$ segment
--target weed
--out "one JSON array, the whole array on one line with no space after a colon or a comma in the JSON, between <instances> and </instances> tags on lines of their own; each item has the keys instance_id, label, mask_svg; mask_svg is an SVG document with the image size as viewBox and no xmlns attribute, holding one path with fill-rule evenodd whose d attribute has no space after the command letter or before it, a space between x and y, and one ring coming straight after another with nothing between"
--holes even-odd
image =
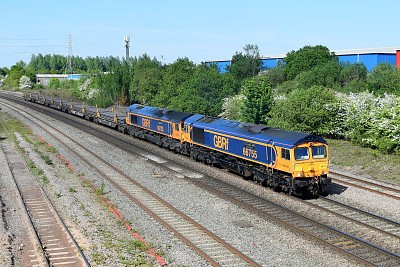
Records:
<instances>
[{"instance_id":1,"label":"weed","mask_svg":"<svg viewBox=\"0 0 400 267\"><path fill-rule=\"evenodd\" d=\"M100 196L100 195L104 195L105 194L104 187L105 189L105 185L103 181L100 186L101 187L96 188L96 189L95 193Z\"/></svg>"},{"instance_id":2,"label":"weed","mask_svg":"<svg viewBox=\"0 0 400 267\"><path fill-rule=\"evenodd\" d=\"M141 241L136 239L134 240L132 240L129 245L130 245L131 248L135 250L146 251L148 250L148 246Z\"/></svg>"},{"instance_id":3,"label":"weed","mask_svg":"<svg viewBox=\"0 0 400 267\"><path fill-rule=\"evenodd\" d=\"M56 198L59 198L63 195L59 192L55 192L54 194Z\"/></svg>"},{"instance_id":4,"label":"weed","mask_svg":"<svg viewBox=\"0 0 400 267\"><path fill-rule=\"evenodd\" d=\"M41 158L44 160L47 165L53 165L53 163L49 156L41 154Z\"/></svg>"},{"instance_id":5,"label":"weed","mask_svg":"<svg viewBox=\"0 0 400 267\"><path fill-rule=\"evenodd\" d=\"M92 253L92 257L95 263L101 265L99 264L104 264L107 258L108 257L104 254L100 253L96 251Z\"/></svg>"},{"instance_id":6,"label":"weed","mask_svg":"<svg viewBox=\"0 0 400 267\"><path fill-rule=\"evenodd\" d=\"M86 188L89 187L91 187L90 183L88 183L90 182L86 180L82 180L82 186Z\"/></svg>"},{"instance_id":7,"label":"weed","mask_svg":"<svg viewBox=\"0 0 400 267\"><path fill-rule=\"evenodd\" d=\"M69 192L72 194L77 192L77 190L75 188L71 187L69 187Z\"/></svg>"},{"instance_id":8,"label":"weed","mask_svg":"<svg viewBox=\"0 0 400 267\"><path fill-rule=\"evenodd\" d=\"M49 184L49 180L46 176L42 175L44 176L41 176L41 181L42 181L44 185L48 185Z\"/></svg>"},{"instance_id":9,"label":"weed","mask_svg":"<svg viewBox=\"0 0 400 267\"><path fill-rule=\"evenodd\" d=\"M56 154L57 150L56 148L52 146L48 146L46 149L47 152L54 154Z\"/></svg>"}]
</instances>

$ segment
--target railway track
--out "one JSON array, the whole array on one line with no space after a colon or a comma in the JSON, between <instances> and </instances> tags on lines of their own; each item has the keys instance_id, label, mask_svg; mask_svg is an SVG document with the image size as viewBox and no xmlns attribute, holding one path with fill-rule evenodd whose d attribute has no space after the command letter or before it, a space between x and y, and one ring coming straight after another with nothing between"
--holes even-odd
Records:
<instances>
[{"instance_id":1,"label":"railway track","mask_svg":"<svg viewBox=\"0 0 400 267\"><path fill-rule=\"evenodd\" d=\"M228 185L224 185L221 181L204 177L197 177L191 181L209 189L207 190L214 191L220 196L256 212L261 216L269 220L273 220L280 224L284 225L296 232L318 241L354 258L363 263L370 266L400 266L400 260L399 255L385 250L371 244L355 237L353 237L335 229L321 224L303 216L292 212L274 203L270 203L264 199L260 199L251 194ZM122 147L118 142L114 140L117 137L112 137L107 140L113 144ZM158 163L161 165L168 161L165 160Z\"/></svg>"},{"instance_id":2,"label":"railway track","mask_svg":"<svg viewBox=\"0 0 400 267\"><path fill-rule=\"evenodd\" d=\"M194 250L213 266L262 266L251 259L198 223L162 199L118 169L110 163L106 161L85 147L50 125L41 119L16 109L6 103L5 105L31 120L50 135L65 148L75 155L80 161L85 163L92 169L109 182L116 188L144 210L152 217L169 230L183 242Z\"/></svg>"},{"instance_id":3,"label":"railway track","mask_svg":"<svg viewBox=\"0 0 400 267\"><path fill-rule=\"evenodd\" d=\"M242 206L247 209L257 212L259 216L269 220L272 220L300 234L313 239L321 243L337 250L369 266L400 266L400 255L391 252L364 241L358 238L313 220L277 204L267 200L257 197L252 194L234 187L219 180L211 179L207 177L193 179L193 183L197 183L202 187L213 191L221 197Z\"/></svg>"},{"instance_id":4,"label":"railway track","mask_svg":"<svg viewBox=\"0 0 400 267\"><path fill-rule=\"evenodd\" d=\"M396 188L397 187L382 184L375 182L357 178L334 172L330 171L330 177L337 183L362 189L391 198L398 200L400 200L400 189Z\"/></svg>"},{"instance_id":5,"label":"railway track","mask_svg":"<svg viewBox=\"0 0 400 267\"><path fill-rule=\"evenodd\" d=\"M46 194L41 187L37 179L31 171L25 159L16 144L11 145L4 152L9 169L22 204L35 237L35 241L38 245L37 249L28 251L29 255L23 256L22 265L37 266L64 266L69 267L90 266L82 252L60 217ZM12 139L10 134L1 120L1 124L8 134L9 139Z\"/></svg>"},{"instance_id":6,"label":"railway track","mask_svg":"<svg viewBox=\"0 0 400 267\"><path fill-rule=\"evenodd\" d=\"M307 202L319 207L325 211L342 217L352 221L363 226L391 237L400 240L400 223L388 219L369 212L367 212L340 202L329 199L322 196L320 196L316 199L308 200Z\"/></svg>"}]
</instances>

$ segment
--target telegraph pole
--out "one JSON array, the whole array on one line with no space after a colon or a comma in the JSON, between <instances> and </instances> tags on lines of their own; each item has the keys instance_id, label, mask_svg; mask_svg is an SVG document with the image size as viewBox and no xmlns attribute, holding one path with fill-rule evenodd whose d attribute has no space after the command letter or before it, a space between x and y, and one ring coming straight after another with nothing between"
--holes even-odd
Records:
<instances>
[{"instance_id":1,"label":"telegraph pole","mask_svg":"<svg viewBox=\"0 0 400 267\"><path fill-rule=\"evenodd\" d=\"M129 53L130 41L130 37L129 35L125 35L124 37L126 52L126 60L129 60Z\"/></svg>"},{"instance_id":2,"label":"telegraph pole","mask_svg":"<svg viewBox=\"0 0 400 267\"><path fill-rule=\"evenodd\" d=\"M73 74L72 63L72 37L70 33L69 36L68 52L69 50L68 55L67 62L65 71L66 73L68 69L69 70L69 74Z\"/></svg>"}]
</instances>

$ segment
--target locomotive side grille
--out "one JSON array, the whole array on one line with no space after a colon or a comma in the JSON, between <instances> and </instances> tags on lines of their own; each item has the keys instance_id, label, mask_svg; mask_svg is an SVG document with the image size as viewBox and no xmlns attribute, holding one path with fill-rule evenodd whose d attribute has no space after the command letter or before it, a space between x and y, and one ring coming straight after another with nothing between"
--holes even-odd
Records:
<instances>
[{"instance_id":1,"label":"locomotive side grille","mask_svg":"<svg viewBox=\"0 0 400 267\"><path fill-rule=\"evenodd\" d=\"M130 114L130 120L131 124L137 124L137 116L132 114Z\"/></svg>"},{"instance_id":2,"label":"locomotive side grille","mask_svg":"<svg viewBox=\"0 0 400 267\"><path fill-rule=\"evenodd\" d=\"M194 128L193 129L193 141L197 143L204 144L204 129Z\"/></svg>"}]
</instances>

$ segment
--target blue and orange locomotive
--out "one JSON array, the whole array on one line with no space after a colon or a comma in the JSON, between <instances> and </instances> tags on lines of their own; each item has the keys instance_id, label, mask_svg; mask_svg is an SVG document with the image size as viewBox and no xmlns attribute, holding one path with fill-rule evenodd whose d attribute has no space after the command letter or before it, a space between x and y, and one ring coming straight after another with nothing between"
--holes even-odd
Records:
<instances>
[{"instance_id":1,"label":"blue and orange locomotive","mask_svg":"<svg viewBox=\"0 0 400 267\"><path fill-rule=\"evenodd\" d=\"M127 109L126 130L130 134L183 154L190 155L193 159L224 168L237 173L248 179L253 179L261 184L270 186L299 196L307 194L320 194L332 180L327 177L328 171L329 155L327 142L322 138L315 135L278 129L262 125L257 125L201 115L175 111L159 108L134 104Z\"/></svg>"}]
</instances>

